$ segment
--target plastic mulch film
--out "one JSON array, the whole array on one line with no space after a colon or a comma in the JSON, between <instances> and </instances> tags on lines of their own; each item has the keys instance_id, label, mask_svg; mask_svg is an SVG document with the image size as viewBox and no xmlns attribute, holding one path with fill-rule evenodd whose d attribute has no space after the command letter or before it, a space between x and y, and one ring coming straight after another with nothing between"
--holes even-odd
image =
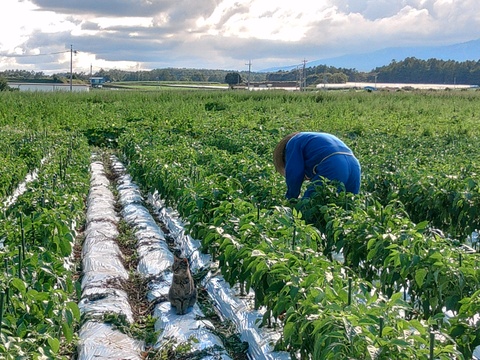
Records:
<instances>
[{"instance_id":1,"label":"plastic mulch film","mask_svg":"<svg viewBox=\"0 0 480 360\"><path fill-rule=\"evenodd\" d=\"M122 210L123 219L133 227L134 233L137 240L137 252L139 260L138 271L145 276L156 276L161 274L172 266L173 262L173 255L169 249L165 241L165 235L155 222L147 210L140 204L126 204ZM122 192L120 191L118 196L122 197Z\"/></svg>"},{"instance_id":2,"label":"plastic mulch film","mask_svg":"<svg viewBox=\"0 0 480 360\"><path fill-rule=\"evenodd\" d=\"M91 167L91 187L87 203L87 226L85 232L85 238L82 248L82 280L81 284L82 296L79 306L83 318L87 319L82 325L79 333L78 352L78 360L109 359L113 360L124 359L142 359L143 342L133 339L120 331L115 329L109 324L103 322L104 315L114 314L128 322L133 323L133 316L126 292L122 289L121 282L128 279L129 275L122 263L122 254L115 240L119 234L117 227L119 217L114 210L115 198L109 189L110 183L104 173L102 162L92 162Z\"/></svg>"},{"instance_id":3,"label":"plastic mulch film","mask_svg":"<svg viewBox=\"0 0 480 360\"><path fill-rule=\"evenodd\" d=\"M138 271L144 276L150 278L148 300L156 302L153 315L156 319L155 328L160 334L155 345L159 349L170 347L175 347L181 344L189 344L188 354L195 354L195 358L208 360L219 359L227 360L231 359L228 355L220 338L211 330L215 328L212 323L207 320L197 304L190 308L186 314L178 316L168 300L168 293L172 280L172 274L171 269L174 259L173 253L169 249L165 240L165 235L147 209L142 205L143 200L137 186L131 181L131 177L125 173L125 168L114 156L112 160L114 172L118 175L117 186L119 201L123 207L121 213L124 219L133 229L137 242L137 251L139 260Z\"/></svg>"},{"instance_id":4,"label":"plastic mulch film","mask_svg":"<svg viewBox=\"0 0 480 360\"><path fill-rule=\"evenodd\" d=\"M143 348L143 343L133 339L123 333L113 329L111 325L94 321L88 321L83 324L79 334L81 340L78 346L79 359L88 360L105 360L109 359L114 360L134 360L145 359L141 355Z\"/></svg>"},{"instance_id":5,"label":"plastic mulch film","mask_svg":"<svg viewBox=\"0 0 480 360\"><path fill-rule=\"evenodd\" d=\"M251 307L244 300L237 297L237 292L232 289L224 280L222 276L215 276L205 280L205 286L208 292L211 296L216 306L224 317L227 317L232 320L242 336L242 340L255 345L249 347L249 354L252 359L290 359L290 355L285 352L273 352L271 344L280 339L281 334L277 331L260 328L256 325L262 323L263 313L256 311L249 310Z\"/></svg>"},{"instance_id":6,"label":"plastic mulch film","mask_svg":"<svg viewBox=\"0 0 480 360\"><path fill-rule=\"evenodd\" d=\"M2 211L8 208L17 201L18 197L25 193L27 189L27 185L31 182L37 179L38 175L38 169L34 169L34 170L27 174L23 182L20 183L15 190L12 195L8 197L0 207L0 211ZM50 158L49 154L48 156L42 159L41 161L41 165L42 165Z\"/></svg>"},{"instance_id":7,"label":"plastic mulch film","mask_svg":"<svg viewBox=\"0 0 480 360\"><path fill-rule=\"evenodd\" d=\"M14 190L13 194L6 199L0 206L0 212L5 210L9 208L13 204L17 201L18 197L25 193L27 189L27 185L31 182L37 179L38 175L38 169L36 169L31 172L27 174L24 181L18 185L18 187ZM0 250L4 248L4 239L0 239ZM47 158L41 160L41 165L45 162Z\"/></svg>"},{"instance_id":8,"label":"plastic mulch film","mask_svg":"<svg viewBox=\"0 0 480 360\"><path fill-rule=\"evenodd\" d=\"M35 180L38 176L38 170L35 170L30 173L28 173L25 179L22 183L20 183L11 196L10 196L4 201L3 205L3 209L1 207L0 210L2 210L9 208L11 205L15 203L19 196L21 196L27 189L27 184Z\"/></svg>"},{"instance_id":9,"label":"plastic mulch film","mask_svg":"<svg viewBox=\"0 0 480 360\"><path fill-rule=\"evenodd\" d=\"M480 345L476 347L473 354L473 359L476 360L480 360Z\"/></svg>"},{"instance_id":10,"label":"plastic mulch film","mask_svg":"<svg viewBox=\"0 0 480 360\"><path fill-rule=\"evenodd\" d=\"M217 337L213 335L210 329L214 328L213 324L205 318L198 306L194 306L193 309L184 315L176 315L171 309L169 302L164 302L156 306L154 313L156 319L156 328L163 330L158 339L158 344L167 344L171 342L172 345L186 343L190 343L192 353L204 351L205 355L202 359L222 359L226 360L231 358L225 352L222 341Z\"/></svg>"},{"instance_id":11,"label":"plastic mulch film","mask_svg":"<svg viewBox=\"0 0 480 360\"><path fill-rule=\"evenodd\" d=\"M204 284L217 309L222 317L231 320L236 326L238 332L240 333L242 341L248 342L249 346L248 354L251 359L260 360L286 360L290 359L290 355L286 352L280 352L274 351L271 344L276 342L282 334L278 331L261 328L258 325L263 316L263 312L252 309L252 306L244 299L237 296L237 292L232 289L225 281L221 275L212 276L211 274L204 279ZM185 234L184 227L176 212L165 207L163 202L156 193L150 195L148 200L156 212L159 219L165 223L171 234L175 239L175 243L182 252L182 256L187 256L191 259L192 269L196 270L208 267L211 260L210 256L200 252L200 241L196 240Z\"/></svg>"}]
</instances>

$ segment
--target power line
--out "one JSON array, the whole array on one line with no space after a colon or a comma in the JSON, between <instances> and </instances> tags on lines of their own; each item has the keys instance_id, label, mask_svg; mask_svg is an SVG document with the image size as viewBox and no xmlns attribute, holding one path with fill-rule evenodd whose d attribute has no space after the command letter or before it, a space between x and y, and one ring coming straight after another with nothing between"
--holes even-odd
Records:
<instances>
[{"instance_id":1,"label":"power line","mask_svg":"<svg viewBox=\"0 0 480 360\"><path fill-rule=\"evenodd\" d=\"M0 57L10 57L14 58L21 57L29 57L46 56L60 54L67 53L71 51L69 50L64 50L66 51L48 53L40 54L32 54L28 55L22 54L0 54ZM77 50L76 52L78 52Z\"/></svg>"}]
</instances>

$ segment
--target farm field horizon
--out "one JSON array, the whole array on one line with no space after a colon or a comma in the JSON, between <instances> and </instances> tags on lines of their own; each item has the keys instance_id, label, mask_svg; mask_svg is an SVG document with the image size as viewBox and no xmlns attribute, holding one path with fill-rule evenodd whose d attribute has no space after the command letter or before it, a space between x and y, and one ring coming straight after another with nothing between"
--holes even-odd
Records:
<instances>
[{"instance_id":1,"label":"farm field horizon","mask_svg":"<svg viewBox=\"0 0 480 360\"><path fill-rule=\"evenodd\" d=\"M0 355L13 360L12 348L30 358L76 358L79 327L87 320L77 306L84 297L78 290L83 268L74 250L83 243L92 156L97 153L108 166L107 155L118 156L145 196L155 193L185 221L187 234L201 242L201 252L208 254L229 286L252 295L254 310L262 309L261 327L277 329L280 337L272 347L294 359L471 359L480 342L480 257L477 233L480 228L480 91L318 92L295 93L280 91L242 92L207 90L185 91L179 89L154 92L126 91L98 91L86 93L0 93L0 206L0 268ZM339 136L354 152L362 166L361 194L337 193L335 183L324 186L311 200L286 201L284 177L275 172L271 153L280 139L294 131L325 131ZM39 176L11 206L3 204L28 174L37 168ZM61 263L73 257L76 265L67 270ZM156 359L160 355L152 350L144 359ZM47 314L31 325L36 313ZM41 261L31 261L42 252ZM143 333L142 342L151 342ZM46 300L55 292L55 300Z\"/></svg>"}]
</instances>

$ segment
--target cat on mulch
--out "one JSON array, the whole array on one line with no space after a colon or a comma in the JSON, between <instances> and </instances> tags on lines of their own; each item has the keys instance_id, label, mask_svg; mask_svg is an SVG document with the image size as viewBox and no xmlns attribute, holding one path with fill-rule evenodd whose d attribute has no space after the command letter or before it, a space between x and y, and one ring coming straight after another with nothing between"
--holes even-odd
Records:
<instances>
[{"instance_id":1,"label":"cat on mulch","mask_svg":"<svg viewBox=\"0 0 480 360\"><path fill-rule=\"evenodd\" d=\"M175 307L178 315L182 315L186 313L187 309L195 304L197 299L197 292L189 266L188 260L185 258L180 258L175 255L173 266L172 264L173 277L171 286L168 294L168 298L172 306Z\"/></svg>"}]
</instances>

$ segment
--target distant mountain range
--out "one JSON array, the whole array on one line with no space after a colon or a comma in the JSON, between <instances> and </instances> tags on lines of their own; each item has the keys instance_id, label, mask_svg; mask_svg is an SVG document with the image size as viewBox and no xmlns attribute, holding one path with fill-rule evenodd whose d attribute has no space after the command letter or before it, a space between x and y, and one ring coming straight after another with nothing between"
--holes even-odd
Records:
<instances>
[{"instance_id":1,"label":"distant mountain range","mask_svg":"<svg viewBox=\"0 0 480 360\"><path fill-rule=\"evenodd\" d=\"M440 60L452 60L460 62L471 60L476 61L480 60L480 39L470 41L446 46L405 47L395 47L387 48L369 53L353 54L330 58L328 58L307 62L306 67L313 67L323 65L331 66L337 68L355 69L358 71L367 72L379 67L389 65L393 60L397 61L401 61L408 57L414 57L421 60L427 60L433 58ZM297 68L299 65L288 66L265 69L258 72L274 72L282 70L287 71Z\"/></svg>"}]
</instances>

